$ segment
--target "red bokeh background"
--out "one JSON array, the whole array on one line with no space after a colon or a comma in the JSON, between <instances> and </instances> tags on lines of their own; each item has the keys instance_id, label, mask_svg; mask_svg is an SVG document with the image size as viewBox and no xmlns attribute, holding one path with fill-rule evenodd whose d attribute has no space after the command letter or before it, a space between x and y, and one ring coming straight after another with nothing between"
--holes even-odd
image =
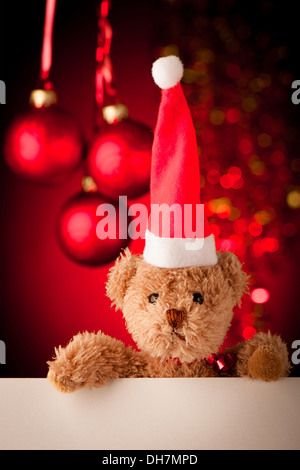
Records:
<instances>
[{"instance_id":1,"label":"red bokeh background","mask_svg":"<svg viewBox=\"0 0 300 470\"><path fill-rule=\"evenodd\" d=\"M105 282L110 264L100 267L86 267L71 260L61 250L55 233L58 214L66 201L80 191L82 173L79 169L66 183L55 187L33 185L12 173L1 158L1 299L0 338L6 345L6 365L0 366L0 375L10 377L45 377L47 373L46 361L51 359L55 346L64 345L73 335L84 330L95 331L99 329L134 346L125 328L121 312L115 312L105 294ZM122 1L113 1L110 19L114 32L111 54L120 98L128 107L132 118L154 128L160 96L159 90L153 84L150 72L156 49L161 45L157 24L162 1ZM92 137L94 105L94 85L96 30L95 2L58 1L55 25L52 77L61 107L78 117L87 141ZM1 78L6 84L6 105L1 107L1 145L7 128L12 118L27 105L29 92L34 88L39 69L44 13L44 2L32 1L29 5L24 2L18 4L17 11L8 1L1 14L1 33L6 44L1 53ZM293 340L300 337L298 314L299 243L295 245L291 258L276 258L275 265L260 266L261 279L270 284L273 294L269 302L269 309L272 313L269 320L273 331L282 335L289 347ZM130 243L131 251L138 253L143 250L143 240ZM298 39L289 26L288 40L292 45ZM244 9L250 8L255 24L254 2L245 2ZM291 66L299 59L292 47ZM150 203L146 193L138 202ZM276 17L275 31L281 20ZM286 12L286 18L298 15ZM283 28L279 34L285 35Z\"/></svg>"}]
</instances>

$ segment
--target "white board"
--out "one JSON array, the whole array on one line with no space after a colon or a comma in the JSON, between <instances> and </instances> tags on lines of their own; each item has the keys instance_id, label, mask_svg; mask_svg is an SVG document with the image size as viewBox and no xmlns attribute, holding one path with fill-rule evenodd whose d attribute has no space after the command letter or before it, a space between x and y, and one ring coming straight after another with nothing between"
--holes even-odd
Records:
<instances>
[{"instance_id":1,"label":"white board","mask_svg":"<svg viewBox=\"0 0 300 470\"><path fill-rule=\"evenodd\" d=\"M71 394L62 394L56 391L46 379L0 379L0 450L7 450L159 450L209 450L300 449L300 378L289 378L270 383L253 380L224 378L180 379L122 379L111 382L103 388L92 390L81 390Z\"/></svg>"}]
</instances>

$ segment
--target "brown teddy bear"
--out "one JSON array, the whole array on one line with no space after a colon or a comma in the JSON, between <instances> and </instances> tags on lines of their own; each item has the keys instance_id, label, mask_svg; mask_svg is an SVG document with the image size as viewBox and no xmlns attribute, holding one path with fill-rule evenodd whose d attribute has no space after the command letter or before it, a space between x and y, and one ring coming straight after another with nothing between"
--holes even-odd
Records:
<instances>
[{"instance_id":1,"label":"brown teddy bear","mask_svg":"<svg viewBox=\"0 0 300 470\"><path fill-rule=\"evenodd\" d=\"M223 342L233 316L232 309L241 298L246 287L247 278L236 256L229 252L220 253L218 263L214 266L171 269L158 268L150 265L140 257L132 255L127 248L110 271L107 284L107 293L118 309L122 309L127 327L140 350L125 347L124 343L100 332L96 334L87 332L76 335L65 348L57 348L55 361L49 363L48 378L59 391L70 392L83 387L95 387L103 385L109 380L122 377L213 377L221 374L216 361L206 360L217 353ZM227 364L220 368L224 375L257 378L269 381L288 375L289 365L286 347L280 338L269 333L258 333L251 339L224 352L223 357L229 352L231 358L235 358L234 363L227 370Z\"/></svg>"},{"instance_id":2,"label":"brown teddy bear","mask_svg":"<svg viewBox=\"0 0 300 470\"><path fill-rule=\"evenodd\" d=\"M127 328L139 350L134 349L100 331L96 333L83 332L75 336L65 348L59 347L56 351L56 357L49 364L48 379L61 392L71 392L84 387L100 387L111 379L129 377L211 377L224 376L258 378L267 381L276 380L289 374L290 367L287 349L280 337L261 332L250 339L220 353L221 348L232 321L234 305L240 304L243 295L247 290L247 277L237 256L230 252L217 252L213 235L201 208L200 199L199 162L196 139L192 121L180 84L184 66L177 57L172 56L155 61L152 71L154 80L162 88L162 96L153 144L150 193L153 207L163 202L170 209L168 218L157 217L151 211L145 236L145 248L142 256L133 255L127 248L108 273L107 294L117 308L122 310ZM194 220L191 211L185 208L196 210Z\"/></svg>"}]
</instances>

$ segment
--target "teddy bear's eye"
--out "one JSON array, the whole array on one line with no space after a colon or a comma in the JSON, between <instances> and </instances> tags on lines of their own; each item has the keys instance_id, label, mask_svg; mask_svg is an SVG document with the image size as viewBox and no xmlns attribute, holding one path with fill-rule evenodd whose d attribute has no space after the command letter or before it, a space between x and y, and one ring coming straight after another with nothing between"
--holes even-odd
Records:
<instances>
[{"instance_id":1,"label":"teddy bear's eye","mask_svg":"<svg viewBox=\"0 0 300 470\"><path fill-rule=\"evenodd\" d=\"M204 302L204 299L201 293L194 293L193 296L193 301L198 303L201 304Z\"/></svg>"},{"instance_id":2,"label":"teddy bear's eye","mask_svg":"<svg viewBox=\"0 0 300 470\"><path fill-rule=\"evenodd\" d=\"M150 303L155 303L157 299L159 296L159 294L155 293L154 293L150 295L149 296L148 298Z\"/></svg>"}]
</instances>

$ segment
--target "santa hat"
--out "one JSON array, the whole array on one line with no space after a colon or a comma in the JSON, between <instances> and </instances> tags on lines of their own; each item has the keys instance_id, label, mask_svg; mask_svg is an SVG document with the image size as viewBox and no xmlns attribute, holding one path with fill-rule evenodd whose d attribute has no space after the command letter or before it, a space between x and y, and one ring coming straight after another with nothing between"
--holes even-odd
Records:
<instances>
[{"instance_id":1,"label":"santa hat","mask_svg":"<svg viewBox=\"0 0 300 470\"><path fill-rule=\"evenodd\" d=\"M145 247L143 255L146 262L155 266L165 268L174 268L215 265L218 261L214 236L204 213L204 207L200 200L200 177L199 160L195 130L187 103L181 87L180 81L183 75L183 65L177 56L169 56L158 59L153 65L152 72L154 81L161 89L161 101L153 141L150 191L151 205L151 211L145 236Z\"/></svg>"}]
</instances>

